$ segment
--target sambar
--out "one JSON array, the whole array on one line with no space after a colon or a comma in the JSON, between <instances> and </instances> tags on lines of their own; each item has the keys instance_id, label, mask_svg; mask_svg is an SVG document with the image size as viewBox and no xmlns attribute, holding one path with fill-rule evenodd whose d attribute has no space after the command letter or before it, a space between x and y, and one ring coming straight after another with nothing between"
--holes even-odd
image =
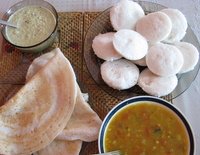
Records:
<instances>
[{"instance_id":1,"label":"sambar","mask_svg":"<svg viewBox=\"0 0 200 155\"><path fill-rule=\"evenodd\" d=\"M113 109L111 111L107 116L104 121L100 133L99 148L101 152L107 152L115 150L121 150L123 155L192 155L194 152L194 141L193 137L192 132L189 125L183 115L172 105L166 101L155 97L149 97L154 100L144 100L140 101L131 103L131 99L127 101L123 102ZM160 101L166 104L158 103L154 101L155 99Z\"/></svg>"}]
</instances>

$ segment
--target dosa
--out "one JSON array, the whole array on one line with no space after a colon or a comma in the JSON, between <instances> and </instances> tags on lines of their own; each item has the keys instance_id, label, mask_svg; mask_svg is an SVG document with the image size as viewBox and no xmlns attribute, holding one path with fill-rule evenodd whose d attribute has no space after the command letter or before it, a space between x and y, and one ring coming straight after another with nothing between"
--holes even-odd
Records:
<instances>
[{"instance_id":1,"label":"dosa","mask_svg":"<svg viewBox=\"0 0 200 155\"><path fill-rule=\"evenodd\" d=\"M89 142L92 141L97 140L100 126L102 122L98 115L91 109L89 105L85 100L81 91L78 84L76 84L77 88L77 94L75 106L74 110L70 119L65 128L56 138L51 144L36 153L38 155L48 154L49 155L53 154L60 155L78 155L81 148L81 145L79 145L80 140ZM35 59L30 66L27 73L26 79L27 81L33 77L51 58L52 56L51 52L49 52ZM69 146L73 145L73 147ZM54 49L57 50L59 49Z\"/></svg>"},{"instance_id":2,"label":"dosa","mask_svg":"<svg viewBox=\"0 0 200 155\"><path fill-rule=\"evenodd\" d=\"M80 149L81 151L82 141L78 140L74 141L68 141L58 140L54 140L52 143L43 149L39 151L36 153L33 154L36 155L79 155Z\"/></svg>"},{"instance_id":3,"label":"dosa","mask_svg":"<svg viewBox=\"0 0 200 155\"><path fill-rule=\"evenodd\" d=\"M70 119L65 128L56 138L56 139L65 140L81 140L89 142L92 141L97 140L100 127L102 122L98 115L92 110L88 103L84 100L83 95L80 89L78 84L76 83L77 90L77 94L75 106L74 110ZM26 79L27 81L44 66L50 60L52 56L52 55L51 51L35 59L31 65L30 66L27 73ZM56 49L54 50L58 50L60 49Z\"/></svg>"},{"instance_id":4,"label":"dosa","mask_svg":"<svg viewBox=\"0 0 200 155\"><path fill-rule=\"evenodd\" d=\"M77 95L76 80L74 72L70 63L65 57L60 50L57 49L51 52L52 57L51 58L17 93L2 106L0 108L0 154L9 154L13 155L18 154L29 154L39 150L50 144L54 140L57 135L61 133L68 122L71 116L74 109L75 101Z\"/></svg>"}]
</instances>

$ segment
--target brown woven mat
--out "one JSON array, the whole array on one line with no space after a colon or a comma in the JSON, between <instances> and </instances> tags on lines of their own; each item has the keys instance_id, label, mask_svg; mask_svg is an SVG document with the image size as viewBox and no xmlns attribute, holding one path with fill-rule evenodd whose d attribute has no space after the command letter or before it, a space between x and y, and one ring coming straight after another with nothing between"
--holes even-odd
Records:
<instances>
[{"instance_id":1,"label":"brown woven mat","mask_svg":"<svg viewBox=\"0 0 200 155\"><path fill-rule=\"evenodd\" d=\"M89 102L92 108L97 112L99 116L103 119L110 109L121 100L112 96L107 93L97 85L91 77L87 69L83 56L83 45L84 37L87 31L93 20L99 13L79 13L75 12L73 13L59 13L59 37L51 48L54 48L55 46L59 46L67 58L69 59L73 66L76 74L78 82L83 92L89 93ZM4 42L0 54L0 103L3 103L21 88L25 81L26 72L30 64L34 58L38 57L42 53L34 54L25 54L20 52ZM88 155L94 153L98 153L98 148L97 141L89 143L83 143L82 149L80 155Z\"/></svg>"}]
</instances>

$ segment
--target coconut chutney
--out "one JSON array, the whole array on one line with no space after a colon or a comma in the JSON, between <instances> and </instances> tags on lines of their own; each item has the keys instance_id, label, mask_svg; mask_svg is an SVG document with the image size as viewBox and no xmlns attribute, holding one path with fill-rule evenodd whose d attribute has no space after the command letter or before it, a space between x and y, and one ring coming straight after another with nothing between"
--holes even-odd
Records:
<instances>
[{"instance_id":1,"label":"coconut chutney","mask_svg":"<svg viewBox=\"0 0 200 155\"><path fill-rule=\"evenodd\" d=\"M8 22L12 23L18 26L17 27L17 28L6 27L6 35L8 40L14 45L26 47L35 45L43 41L49 37L52 33L56 27L56 20L55 16L51 13L51 11L43 7L37 6L27 6L18 10L9 17Z\"/></svg>"}]
</instances>

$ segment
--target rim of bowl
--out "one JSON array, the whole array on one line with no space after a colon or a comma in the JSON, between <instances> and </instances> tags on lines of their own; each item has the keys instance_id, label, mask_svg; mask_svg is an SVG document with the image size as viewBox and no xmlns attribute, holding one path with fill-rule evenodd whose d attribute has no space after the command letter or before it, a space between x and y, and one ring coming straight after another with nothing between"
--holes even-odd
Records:
<instances>
[{"instance_id":1,"label":"rim of bowl","mask_svg":"<svg viewBox=\"0 0 200 155\"><path fill-rule=\"evenodd\" d=\"M103 121L99 132L98 141L98 147L99 153L103 153L105 152L103 144L104 144L104 135L109 122L111 119L116 113L116 112L125 107L131 104L136 104L137 102L146 101L155 102L153 103L162 105L170 110L181 120L184 125L188 135L189 139L190 146L189 155L194 155L195 149L195 141L193 132L192 127L189 122L186 118L184 114L177 108L174 105L167 101L161 98L153 96L135 96L137 97L132 97L122 101L123 102L120 102L112 108L106 116Z\"/></svg>"},{"instance_id":2,"label":"rim of bowl","mask_svg":"<svg viewBox=\"0 0 200 155\"><path fill-rule=\"evenodd\" d=\"M53 15L54 15L56 20L56 24L53 31L51 33L46 39L36 44L29 46L19 46L14 44L9 41L5 35L7 34L4 35L3 30L5 31L6 26L5 25L3 26L2 27L1 33L4 39L12 45L16 47L17 48L26 49L36 47L42 44L48 40L48 39L52 37L52 35L56 32L58 25L58 15L57 11L53 5L48 2L44 0L40 0L38 1L44 2L51 7L54 12ZM14 7L18 5L22 4L27 0L23 0L19 2L18 2L13 5L4 13L3 18L4 20L6 13L7 13ZM40 5L31 4L26 6L31 6L33 5L38 6ZM49 10L51 13L52 11L45 7L44 8ZM24 7L26 7L25 5Z\"/></svg>"}]
</instances>

